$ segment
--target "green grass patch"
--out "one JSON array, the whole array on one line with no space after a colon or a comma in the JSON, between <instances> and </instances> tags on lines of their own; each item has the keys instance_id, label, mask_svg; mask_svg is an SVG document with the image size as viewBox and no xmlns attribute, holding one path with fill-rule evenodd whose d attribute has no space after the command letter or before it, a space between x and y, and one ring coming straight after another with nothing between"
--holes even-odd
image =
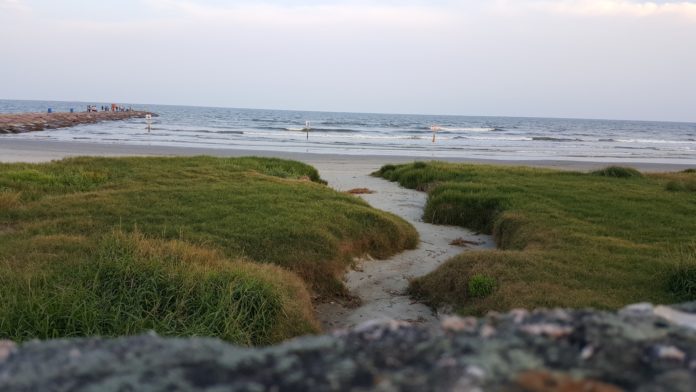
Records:
<instances>
[{"instance_id":1,"label":"green grass patch","mask_svg":"<svg viewBox=\"0 0 696 392\"><path fill-rule=\"evenodd\" d=\"M360 199L326 188L315 169L302 163L276 159L195 157L191 158L76 158L45 164L0 164L0 337L21 340L73 336L134 334L151 329L168 336L216 336L241 344L265 344L317 330L311 298L336 298L347 293L340 278L355 256L368 253L380 258L417 245L417 232L397 216L373 209Z\"/></svg>"},{"instance_id":2,"label":"green grass patch","mask_svg":"<svg viewBox=\"0 0 696 392\"><path fill-rule=\"evenodd\" d=\"M226 260L215 252L180 241L150 241L141 235L116 232L105 236L95 245L85 238L60 236L37 239L36 244L40 250L50 250L54 256L69 258L66 262L36 263L26 267L5 261L0 276L0 291L3 301L0 305L0 330L3 336L18 340L89 336L109 336L130 335L152 330L166 336L214 336L245 345L272 343L288 336L315 331L317 326L312 317L309 294L298 277L278 267L259 265L239 260ZM86 256L80 256L75 250L83 250Z\"/></svg>"},{"instance_id":3,"label":"green grass patch","mask_svg":"<svg viewBox=\"0 0 696 392\"><path fill-rule=\"evenodd\" d=\"M696 178L686 178L682 179L678 179L669 181L665 186L666 190L674 192L696 192Z\"/></svg>"},{"instance_id":4,"label":"green grass patch","mask_svg":"<svg viewBox=\"0 0 696 392\"><path fill-rule=\"evenodd\" d=\"M671 303L689 297L690 267L679 266L681 258L669 257L678 247L696 240L696 195L692 192L673 191L668 184L672 182L688 182L694 178L691 173L637 174L632 169L610 168L590 173L568 172L533 168L454 164L429 162L385 167L375 174L414 189L428 190L429 196L423 220L439 224L454 224L494 235L498 250L465 253L450 260L432 273L412 282L410 292L435 306L449 304L462 313L476 314L519 307L561 306L578 307L617 308L629 303L644 301ZM494 280L495 288L488 296L478 297L469 292L470 283L475 276L487 276ZM670 285L671 275L676 283Z\"/></svg>"},{"instance_id":5,"label":"green grass patch","mask_svg":"<svg viewBox=\"0 0 696 392\"><path fill-rule=\"evenodd\" d=\"M668 258L674 261L674 262L667 271L667 289L677 297L681 301L696 301L696 243L689 246L684 246L669 254Z\"/></svg>"},{"instance_id":6,"label":"green grass patch","mask_svg":"<svg viewBox=\"0 0 696 392\"><path fill-rule=\"evenodd\" d=\"M591 174L599 176L619 178L631 178L642 177L642 174L638 170L631 168L615 166L611 166L600 170L594 171Z\"/></svg>"},{"instance_id":7,"label":"green grass patch","mask_svg":"<svg viewBox=\"0 0 696 392\"><path fill-rule=\"evenodd\" d=\"M484 298L492 294L495 288L495 279L489 276L479 274L477 275L473 275L468 281L467 287L468 286L467 290L469 297L474 298Z\"/></svg>"}]
</instances>

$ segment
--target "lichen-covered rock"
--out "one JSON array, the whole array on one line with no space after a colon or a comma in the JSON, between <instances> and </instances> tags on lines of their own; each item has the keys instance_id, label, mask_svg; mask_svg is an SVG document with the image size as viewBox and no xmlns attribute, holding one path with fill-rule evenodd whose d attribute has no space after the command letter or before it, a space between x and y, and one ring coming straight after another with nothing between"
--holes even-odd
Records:
<instances>
[{"instance_id":1,"label":"lichen-covered rock","mask_svg":"<svg viewBox=\"0 0 696 392\"><path fill-rule=\"evenodd\" d=\"M481 319L446 318L438 328L426 328L396 321L367 323L350 330L340 330L324 336L299 338L274 347L253 349L236 347L214 339L175 339L159 337L153 334L113 339L81 339L26 343L18 347L8 342L3 343L6 355L0 358L0 391L314 391L331 390L426 391L430 390L473 391L481 390L534 391L693 391L696 384L696 328L672 322L660 315L652 305L642 305L614 313L583 310L513 311L507 314L493 314ZM696 306L685 304L670 310L689 316Z\"/></svg>"}]
</instances>

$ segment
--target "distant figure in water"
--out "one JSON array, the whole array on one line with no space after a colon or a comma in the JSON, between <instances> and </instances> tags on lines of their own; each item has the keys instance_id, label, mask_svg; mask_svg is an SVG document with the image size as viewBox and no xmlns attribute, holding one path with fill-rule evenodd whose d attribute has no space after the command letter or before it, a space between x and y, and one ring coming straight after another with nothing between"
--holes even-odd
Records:
<instances>
[{"instance_id":1,"label":"distant figure in water","mask_svg":"<svg viewBox=\"0 0 696 392\"><path fill-rule=\"evenodd\" d=\"M309 132L311 128L311 124L310 121L306 121L305 124L304 130L306 133L306 138L308 141Z\"/></svg>"},{"instance_id":2,"label":"distant figure in water","mask_svg":"<svg viewBox=\"0 0 696 392\"><path fill-rule=\"evenodd\" d=\"M436 141L436 132L440 130L440 127L436 125L431 125L431 127L430 128L433 133L432 143L435 143Z\"/></svg>"}]
</instances>

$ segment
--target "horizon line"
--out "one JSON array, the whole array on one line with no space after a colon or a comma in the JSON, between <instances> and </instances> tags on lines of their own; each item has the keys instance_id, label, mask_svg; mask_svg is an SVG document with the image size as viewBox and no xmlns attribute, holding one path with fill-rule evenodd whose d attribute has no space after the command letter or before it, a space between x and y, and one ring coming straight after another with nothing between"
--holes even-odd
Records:
<instances>
[{"instance_id":1,"label":"horizon line","mask_svg":"<svg viewBox=\"0 0 696 392\"><path fill-rule=\"evenodd\" d=\"M601 121L632 122L690 124L696 125L696 119L687 121L679 120L643 120L619 118L602 118L596 117L592 118L572 117L536 116L484 115L456 114L437 114L415 113L381 112L346 111L324 110L288 109L243 107L207 105L175 104L142 103L132 102L123 102L120 104L148 106L147 105L181 107L222 109L245 110L255 110L295 112L322 113L352 114L387 115L410 116L419 116L464 117L493 118L545 119L556 120L578 120ZM20 99L0 98L0 101L48 102L77 103L90 104L108 102L112 101L92 100L93 101L79 100L71 101L67 100L45 99Z\"/></svg>"}]
</instances>

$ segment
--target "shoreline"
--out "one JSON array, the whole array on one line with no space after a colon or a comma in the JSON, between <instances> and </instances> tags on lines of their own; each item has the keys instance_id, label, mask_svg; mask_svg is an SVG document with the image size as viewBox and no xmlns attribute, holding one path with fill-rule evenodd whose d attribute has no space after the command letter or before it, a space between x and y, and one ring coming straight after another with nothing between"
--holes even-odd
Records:
<instances>
[{"instance_id":1,"label":"shoreline","mask_svg":"<svg viewBox=\"0 0 696 392\"><path fill-rule=\"evenodd\" d=\"M325 154L313 152L292 152L229 148L218 148L146 145L115 144L15 139L0 137L0 162L7 163L18 162L35 163L46 162L76 156L185 156L208 155L218 157L233 157L248 156L271 157L296 160L319 166L324 163L334 163L375 166L391 163L404 163L419 160L426 161L437 160L449 162L511 166L523 166L567 170L588 171L612 165L627 166L646 172L660 172L679 171L696 167L696 163L674 163L576 160L548 159L521 159L517 160L505 159L460 158L442 157L438 158L414 157L399 155L375 155L369 154L357 155Z\"/></svg>"}]
</instances>

